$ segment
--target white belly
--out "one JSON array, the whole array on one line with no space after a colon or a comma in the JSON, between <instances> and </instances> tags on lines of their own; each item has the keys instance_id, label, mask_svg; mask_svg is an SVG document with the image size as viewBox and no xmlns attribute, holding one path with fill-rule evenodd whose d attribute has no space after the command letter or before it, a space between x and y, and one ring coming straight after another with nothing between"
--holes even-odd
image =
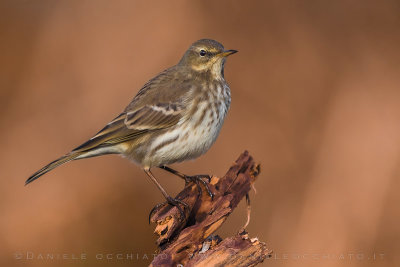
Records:
<instances>
[{"instance_id":1,"label":"white belly","mask_svg":"<svg viewBox=\"0 0 400 267\"><path fill-rule=\"evenodd\" d=\"M211 109L207 103L203 102L198 105L198 111L190 118L187 121L177 125L175 129L159 137L152 143L150 151L154 151L154 154L148 156L146 161L150 167L170 164L196 158L205 153L210 148L217 138L223 123L228 107L225 103L221 102L217 111L215 109ZM167 144L156 150L158 145L159 146L164 143Z\"/></svg>"}]
</instances>

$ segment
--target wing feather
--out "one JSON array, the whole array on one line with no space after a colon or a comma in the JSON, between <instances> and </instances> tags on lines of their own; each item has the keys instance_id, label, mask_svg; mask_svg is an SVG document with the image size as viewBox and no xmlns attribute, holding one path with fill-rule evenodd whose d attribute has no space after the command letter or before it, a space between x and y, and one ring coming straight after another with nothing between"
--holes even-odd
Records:
<instances>
[{"instance_id":1,"label":"wing feather","mask_svg":"<svg viewBox=\"0 0 400 267\"><path fill-rule=\"evenodd\" d=\"M157 129L161 129L169 127L179 122L182 117L182 109L179 105L169 103L169 104L161 103L163 104L151 105L147 105L139 110L127 113L125 120L126 126L130 129L134 129L141 130L146 129L150 130Z\"/></svg>"},{"instance_id":2,"label":"wing feather","mask_svg":"<svg viewBox=\"0 0 400 267\"><path fill-rule=\"evenodd\" d=\"M136 138L147 132L159 130L167 128L176 125L182 117L182 110L177 104L167 104L163 103L156 105L147 105L136 111L132 112L122 113L109 123L92 138L85 143L73 150L74 151L86 151L94 148L110 146L125 142Z\"/></svg>"}]
</instances>

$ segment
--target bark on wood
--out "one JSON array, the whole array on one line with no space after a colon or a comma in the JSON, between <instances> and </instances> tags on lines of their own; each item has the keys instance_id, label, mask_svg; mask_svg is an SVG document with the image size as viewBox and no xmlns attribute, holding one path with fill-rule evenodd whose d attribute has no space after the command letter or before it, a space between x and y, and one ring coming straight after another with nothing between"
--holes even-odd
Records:
<instances>
[{"instance_id":1,"label":"bark on wood","mask_svg":"<svg viewBox=\"0 0 400 267\"><path fill-rule=\"evenodd\" d=\"M228 265L239 266L253 266L270 256L272 252L266 248L265 243L261 242L256 238L249 238L244 229L240 229L238 234L221 241L220 237L212 235L224 222L241 200L249 191L260 171L260 167L254 161L246 150L236 161L222 178L213 176L208 186L215 196L212 200L204 188L200 195L197 185L193 183L188 184L176 197L189 205L185 221L181 219L179 211L176 207L166 206L153 214L151 221L156 224L155 233L157 237L156 243L159 247L159 252L152 262L150 266L179 266L179 264L186 266L224 266Z\"/></svg>"}]
</instances>

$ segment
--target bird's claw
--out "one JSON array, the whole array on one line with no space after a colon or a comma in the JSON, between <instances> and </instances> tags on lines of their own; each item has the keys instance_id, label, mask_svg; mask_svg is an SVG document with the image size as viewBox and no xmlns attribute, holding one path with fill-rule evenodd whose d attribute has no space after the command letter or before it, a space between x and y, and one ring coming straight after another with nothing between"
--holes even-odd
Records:
<instances>
[{"instance_id":1,"label":"bird's claw","mask_svg":"<svg viewBox=\"0 0 400 267\"><path fill-rule=\"evenodd\" d=\"M211 181L211 176L209 175L197 175L189 176L185 175L185 179L186 183L193 181L198 187L199 192L199 196L201 196L202 192L201 188L199 183L201 182L204 186L207 192L207 193L211 198L212 201L214 196L214 195L211 191L208 185ZM205 178L209 181L207 183L203 178Z\"/></svg>"},{"instance_id":2,"label":"bird's claw","mask_svg":"<svg viewBox=\"0 0 400 267\"><path fill-rule=\"evenodd\" d=\"M180 220L183 221L187 220L186 219L186 214L179 204L181 204L184 208L185 209L189 210L189 206L184 202L176 198L168 197L166 202L160 203L158 204L150 211L149 216L149 223L151 222L151 218L154 212L161 208L162 207L168 204L172 206L174 206L178 209L181 216L180 215Z\"/></svg>"}]
</instances>

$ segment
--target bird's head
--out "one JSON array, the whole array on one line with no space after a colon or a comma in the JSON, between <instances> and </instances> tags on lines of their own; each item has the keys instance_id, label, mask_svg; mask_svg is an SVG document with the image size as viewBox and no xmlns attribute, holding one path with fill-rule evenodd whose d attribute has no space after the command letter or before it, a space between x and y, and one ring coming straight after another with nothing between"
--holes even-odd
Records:
<instances>
[{"instance_id":1,"label":"bird's head","mask_svg":"<svg viewBox=\"0 0 400 267\"><path fill-rule=\"evenodd\" d=\"M197 72L208 72L212 75L217 79L224 76L223 70L226 57L239 51L236 50L224 50L223 45L218 42L214 40L208 39L202 39L192 44L186 52L179 63L182 66L189 67L193 70Z\"/></svg>"}]
</instances>

